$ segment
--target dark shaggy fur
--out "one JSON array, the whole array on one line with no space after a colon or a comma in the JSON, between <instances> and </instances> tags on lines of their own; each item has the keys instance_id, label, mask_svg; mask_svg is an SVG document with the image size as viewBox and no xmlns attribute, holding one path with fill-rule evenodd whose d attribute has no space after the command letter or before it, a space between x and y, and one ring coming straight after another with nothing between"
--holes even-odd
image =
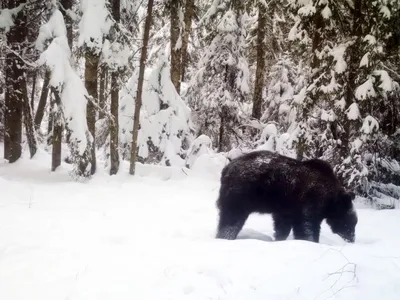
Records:
<instances>
[{"instance_id":1,"label":"dark shaggy fur","mask_svg":"<svg viewBox=\"0 0 400 300\"><path fill-rule=\"evenodd\" d=\"M333 231L349 242L354 242L357 217L352 201L356 195L345 190L335 175L333 169L327 162L317 159L301 161L267 151L255 151L233 159L222 171L220 192L217 204L220 212L217 238L230 239L235 239L251 213L270 213L274 218L275 240L286 240L292 228L295 239L299 239L319 242L320 224L325 219Z\"/></svg>"}]
</instances>

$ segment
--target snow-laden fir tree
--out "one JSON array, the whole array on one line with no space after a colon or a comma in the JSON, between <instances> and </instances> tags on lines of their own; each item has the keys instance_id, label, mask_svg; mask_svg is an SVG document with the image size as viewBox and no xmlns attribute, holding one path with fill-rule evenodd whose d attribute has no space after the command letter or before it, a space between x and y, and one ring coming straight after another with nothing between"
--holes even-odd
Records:
<instances>
[{"instance_id":1,"label":"snow-laden fir tree","mask_svg":"<svg viewBox=\"0 0 400 300\"><path fill-rule=\"evenodd\" d=\"M306 72L301 63L296 66L289 54L282 54L277 58L277 62L271 66L266 79L265 95L263 99L263 114L259 122L255 125L261 130L253 138L255 141L254 145L260 149L264 149L295 157L294 153L295 149L295 142L297 139L298 126L300 122L298 111L298 106L295 100L295 94L299 93L306 84L305 77L301 74Z\"/></svg>"},{"instance_id":2,"label":"snow-laden fir tree","mask_svg":"<svg viewBox=\"0 0 400 300\"><path fill-rule=\"evenodd\" d=\"M96 115L97 115L94 103L98 101L98 73L100 58L104 44L104 37L109 34L110 29L113 23L108 9L106 0L82 0L80 3L80 7L82 15L79 25L79 33L78 46L84 49L85 55L85 85L90 97L87 109L87 117L89 130L94 138L96 135ZM92 164L91 174L95 173L96 169L96 157L95 146L92 149Z\"/></svg>"},{"instance_id":3,"label":"snow-laden fir tree","mask_svg":"<svg viewBox=\"0 0 400 300\"><path fill-rule=\"evenodd\" d=\"M62 13L54 6L53 12L48 22L41 26L39 35L36 42L37 49L42 52L38 61L39 65L45 65L50 71L51 75L49 83L53 90L56 98L56 102L60 109L60 115L70 136L69 143L71 154L71 158L74 166L72 175L75 177L86 177L90 176L90 168L91 152L93 138L88 129L86 118L86 109L88 93L83 83L71 65L71 52L68 43L66 27Z\"/></svg>"},{"instance_id":4,"label":"snow-laden fir tree","mask_svg":"<svg viewBox=\"0 0 400 300\"><path fill-rule=\"evenodd\" d=\"M260 121L267 122L274 122L279 124L281 131L286 132L296 117L296 111L292 104L298 77L296 70L296 67L291 59L286 55L282 55L278 60L276 64L272 66L266 80L269 82L267 89L267 95L266 95L264 112Z\"/></svg>"},{"instance_id":5,"label":"snow-laden fir tree","mask_svg":"<svg viewBox=\"0 0 400 300\"><path fill-rule=\"evenodd\" d=\"M193 80L188 98L197 115L198 133L207 135L213 140L213 145L221 151L228 151L239 142L240 137L239 126L241 122L241 106L249 92L249 72L246 54L246 46L245 42L246 32L244 26L246 15L244 11L244 5L240 0L230 1L214 1L202 20L212 31L208 33L214 37L206 48L198 66L198 71Z\"/></svg>"},{"instance_id":6,"label":"snow-laden fir tree","mask_svg":"<svg viewBox=\"0 0 400 300\"><path fill-rule=\"evenodd\" d=\"M299 125L298 148L299 156L322 157L331 161L346 184L357 188L359 192L369 193L371 184L381 180L376 171L379 167L381 159L385 159L395 148L393 141L396 124L386 130L382 127L398 108L396 103L389 100L398 98L398 85L384 68L384 61L388 58L385 50L388 39L394 34L390 27L391 17L398 12L399 6L396 1L372 1L358 0L351 3L344 1L302 1L292 0L290 4L298 19L289 36L292 40L296 39L311 51L304 54L310 56L309 63L312 69L308 86L295 96L303 122ZM379 140L384 141L377 147Z\"/></svg>"},{"instance_id":7,"label":"snow-laden fir tree","mask_svg":"<svg viewBox=\"0 0 400 300\"><path fill-rule=\"evenodd\" d=\"M191 142L191 136L192 126L190 116L190 110L178 94L171 80L169 63L166 55L161 55L157 64L153 69L146 72L145 82L143 88L143 104L140 116L140 128L138 136L138 155L139 161L149 163L160 163L166 165L184 166L184 159L188 148ZM133 118L136 98L138 72L135 72L125 88L122 89L120 97L120 110L119 114L120 132L120 143L124 159L129 159L131 151L130 147L132 139Z\"/></svg>"},{"instance_id":8,"label":"snow-laden fir tree","mask_svg":"<svg viewBox=\"0 0 400 300\"><path fill-rule=\"evenodd\" d=\"M353 120L356 130L350 133L350 154L345 160L339 169L350 184L359 188L362 193L369 196L375 203L377 198L383 198L383 194L393 196L392 191L386 187L388 183L400 185L400 171L398 167L398 151L399 147L397 133L399 127L398 114L400 107L398 100L400 95L399 82L394 80L396 74L390 71L386 64L390 61L389 45L392 36L397 34L392 19L400 14L400 5L399 1L376 1L372 2L356 0L353 15L354 24L353 33L354 44L350 50L349 66L353 67L350 71L349 79L354 79L348 84L354 87L352 95L353 102L346 115ZM350 168L356 164L357 168ZM399 43L396 50L399 51Z\"/></svg>"}]
</instances>

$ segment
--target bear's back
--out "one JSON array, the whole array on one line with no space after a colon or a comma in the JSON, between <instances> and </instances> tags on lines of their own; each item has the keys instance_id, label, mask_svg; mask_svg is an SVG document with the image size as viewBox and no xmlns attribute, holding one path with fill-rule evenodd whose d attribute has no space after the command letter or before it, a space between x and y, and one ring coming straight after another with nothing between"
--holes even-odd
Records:
<instances>
[{"instance_id":1,"label":"bear's back","mask_svg":"<svg viewBox=\"0 0 400 300\"><path fill-rule=\"evenodd\" d=\"M279 173L283 176L292 171L299 171L302 166L300 161L295 159L280 155L280 154L265 150L259 150L244 154L234 159L227 165L223 168L221 179L223 180L254 180L259 179L267 174L274 173L277 177Z\"/></svg>"},{"instance_id":2,"label":"bear's back","mask_svg":"<svg viewBox=\"0 0 400 300\"><path fill-rule=\"evenodd\" d=\"M326 161L319 159L311 159L309 160L303 161L302 164L309 169L311 173L313 173L314 177L315 177L323 179L328 180L333 184L337 184L339 181L335 173L331 164Z\"/></svg>"}]
</instances>

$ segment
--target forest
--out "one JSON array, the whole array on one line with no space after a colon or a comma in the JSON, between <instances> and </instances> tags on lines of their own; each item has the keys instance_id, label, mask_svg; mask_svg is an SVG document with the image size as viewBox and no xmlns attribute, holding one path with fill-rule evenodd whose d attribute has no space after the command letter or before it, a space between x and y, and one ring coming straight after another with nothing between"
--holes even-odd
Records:
<instances>
[{"instance_id":1,"label":"forest","mask_svg":"<svg viewBox=\"0 0 400 300\"><path fill-rule=\"evenodd\" d=\"M395 0L156 0L0 0L0 141L4 146L4 159L10 164L17 162L26 152L32 159L40 148L52 154L47 166L54 172L63 162L73 166L72 178L90 178L102 167L111 175L117 174L123 161L130 162L129 174L134 175L136 163L170 166L190 169L198 157L205 153L223 153L227 158L256 149L266 149L299 159L321 158L331 163L344 184L379 208L393 208L400 195L400 2Z\"/></svg>"},{"instance_id":2,"label":"forest","mask_svg":"<svg viewBox=\"0 0 400 300\"><path fill-rule=\"evenodd\" d=\"M396 300L400 299L400 0L0 0L0 300L133 300Z\"/></svg>"}]
</instances>

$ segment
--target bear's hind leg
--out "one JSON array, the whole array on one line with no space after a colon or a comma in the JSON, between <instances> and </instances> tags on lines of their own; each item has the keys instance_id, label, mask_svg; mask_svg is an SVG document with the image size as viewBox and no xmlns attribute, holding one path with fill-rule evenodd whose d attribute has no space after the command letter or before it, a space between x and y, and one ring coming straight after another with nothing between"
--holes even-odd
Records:
<instances>
[{"instance_id":1,"label":"bear's hind leg","mask_svg":"<svg viewBox=\"0 0 400 300\"><path fill-rule=\"evenodd\" d=\"M310 241L318 243L319 241L320 226L320 222L312 218L308 218L303 216L302 217L296 218L294 221L293 226L293 230L294 238L297 240L303 240Z\"/></svg>"},{"instance_id":2,"label":"bear's hind leg","mask_svg":"<svg viewBox=\"0 0 400 300\"><path fill-rule=\"evenodd\" d=\"M289 235L292 228L292 218L289 218L291 217L280 214L273 214L274 228L275 234L274 232L274 237L276 241L281 241L286 240Z\"/></svg>"},{"instance_id":3,"label":"bear's hind leg","mask_svg":"<svg viewBox=\"0 0 400 300\"><path fill-rule=\"evenodd\" d=\"M313 234L314 242L319 243L320 233L320 227L321 227L319 222L314 222L313 227Z\"/></svg>"},{"instance_id":4,"label":"bear's hind leg","mask_svg":"<svg viewBox=\"0 0 400 300\"><path fill-rule=\"evenodd\" d=\"M222 209L220 212L217 236L215 238L220 239L235 240L240 231L244 225L249 215L247 212L243 211L236 210L232 211L228 209Z\"/></svg>"}]
</instances>

